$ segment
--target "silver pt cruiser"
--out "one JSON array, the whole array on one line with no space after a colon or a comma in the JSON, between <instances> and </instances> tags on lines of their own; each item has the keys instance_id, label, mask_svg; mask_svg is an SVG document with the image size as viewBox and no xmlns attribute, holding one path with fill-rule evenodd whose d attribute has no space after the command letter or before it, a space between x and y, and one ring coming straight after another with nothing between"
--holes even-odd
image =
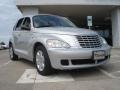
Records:
<instances>
[{"instance_id":1,"label":"silver pt cruiser","mask_svg":"<svg viewBox=\"0 0 120 90\"><path fill-rule=\"evenodd\" d=\"M41 14L39 15L32 15L21 18L16 24L11 38L9 42L9 51L11 60L18 60L18 58L24 58L28 60L30 60L34 62L38 72L42 75L50 75L54 68L55 69L65 70L66 69L74 69L83 68L94 67L105 64L109 61L110 57L110 52L111 48L103 38L101 37L95 32L94 31L80 28L77 28L71 21L64 17L54 15L46 14Z\"/></svg>"}]
</instances>

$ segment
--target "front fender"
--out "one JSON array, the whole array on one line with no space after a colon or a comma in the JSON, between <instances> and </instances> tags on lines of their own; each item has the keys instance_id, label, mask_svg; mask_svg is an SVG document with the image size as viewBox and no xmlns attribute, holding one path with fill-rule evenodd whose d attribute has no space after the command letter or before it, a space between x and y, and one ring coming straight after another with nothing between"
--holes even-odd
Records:
<instances>
[{"instance_id":1,"label":"front fender","mask_svg":"<svg viewBox=\"0 0 120 90\"><path fill-rule=\"evenodd\" d=\"M46 42L48 39L60 39L52 35L48 34L46 34L34 33L33 37L31 41L31 45L30 46L31 48L29 52L30 57L33 59L34 54L33 56L34 48L35 44L37 43L41 43L46 49L47 51L48 48Z\"/></svg>"}]
</instances>

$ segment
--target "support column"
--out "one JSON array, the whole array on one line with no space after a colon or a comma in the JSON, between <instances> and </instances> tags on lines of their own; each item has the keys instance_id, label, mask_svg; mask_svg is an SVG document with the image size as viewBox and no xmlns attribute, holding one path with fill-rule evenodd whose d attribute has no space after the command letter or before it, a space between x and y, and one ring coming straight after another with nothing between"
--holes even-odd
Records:
<instances>
[{"instance_id":1,"label":"support column","mask_svg":"<svg viewBox=\"0 0 120 90\"><path fill-rule=\"evenodd\" d=\"M120 7L116 8L112 13L112 18L111 16L112 22L112 33L113 43L113 47L118 48L120 48Z\"/></svg>"},{"instance_id":2,"label":"support column","mask_svg":"<svg viewBox=\"0 0 120 90\"><path fill-rule=\"evenodd\" d=\"M22 13L24 16L27 15L34 15L39 13L39 9L36 7L23 7L21 8L20 8Z\"/></svg>"}]
</instances>

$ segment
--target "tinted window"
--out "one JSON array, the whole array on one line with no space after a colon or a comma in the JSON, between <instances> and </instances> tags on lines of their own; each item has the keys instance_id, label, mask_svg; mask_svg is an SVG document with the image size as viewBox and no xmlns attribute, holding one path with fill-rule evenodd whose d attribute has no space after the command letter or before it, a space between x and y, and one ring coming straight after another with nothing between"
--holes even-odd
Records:
<instances>
[{"instance_id":1,"label":"tinted window","mask_svg":"<svg viewBox=\"0 0 120 90\"><path fill-rule=\"evenodd\" d=\"M30 30L31 26L31 21L29 17L26 17L24 20L23 24L22 25L23 29L22 27L22 30Z\"/></svg>"},{"instance_id":2,"label":"tinted window","mask_svg":"<svg viewBox=\"0 0 120 90\"><path fill-rule=\"evenodd\" d=\"M18 28L20 28L23 21L23 18L19 20L16 26L15 30Z\"/></svg>"},{"instance_id":3,"label":"tinted window","mask_svg":"<svg viewBox=\"0 0 120 90\"><path fill-rule=\"evenodd\" d=\"M46 27L75 27L75 26L72 22L67 19L68 18L58 16L50 15L36 15L38 16L34 16L33 19L33 25L35 28Z\"/></svg>"}]
</instances>

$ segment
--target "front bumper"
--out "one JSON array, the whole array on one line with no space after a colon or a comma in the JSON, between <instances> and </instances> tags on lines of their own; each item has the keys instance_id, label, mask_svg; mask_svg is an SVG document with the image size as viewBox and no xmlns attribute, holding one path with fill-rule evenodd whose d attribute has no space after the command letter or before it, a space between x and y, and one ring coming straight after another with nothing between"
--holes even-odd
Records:
<instances>
[{"instance_id":1,"label":"front bumper","mask_svg":"<svg viewBox=\"0 0 120 90\"><path fill-rule=\"evenodd\" d=\"M63 49L48 49L49 58L50 58L51 65L53 68L62 70L67 69L74 69L83 68L94 67L105 64L109 61L111 48L109 46L105 46L107 47L104 47L96 49L79 48L75 48ZM97 51L98 50L103 50L105 51L105 55L106 57L103 61L102 59L99 63L96 59L96 61L94 60L92 60L93 52L93 51ZM74 60L78 60L78 61L80 60L84 61L82 60L86 60L89 62L82 64L75 64L71 63L75 61ZM68 61L68 65L64 65L60 62L63 60ZM91 60L93 61L91 63L90 59Z\"/></svg>"}]
</instances>

